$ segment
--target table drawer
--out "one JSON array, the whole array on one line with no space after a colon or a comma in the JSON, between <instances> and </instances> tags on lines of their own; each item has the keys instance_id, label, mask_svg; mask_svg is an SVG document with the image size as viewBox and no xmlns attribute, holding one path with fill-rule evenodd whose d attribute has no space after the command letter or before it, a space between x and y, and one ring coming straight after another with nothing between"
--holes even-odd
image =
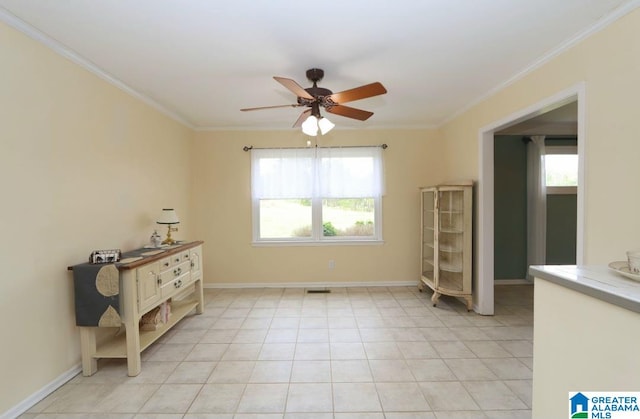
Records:
<instances>
[{"instance_id":1,"label":"table drawer","mask_svg":"<svg viewBox=\"0 0 640 419\"><path fill-rule=\"evenodd\" d=\"M184 262L172 265L169 269L163 270L160 273L159 277L161 281L160 283L162 287L163 286L168 283L185 274L190 272L191 267L190 265L190 261L186 261Z\"/></svg>"},{"instance_id":2,"label":"table drawer","mask_svg":"<svg viewBox=\"0 0 640 419\"><path fill-rule=\"evenodd\" d=\"M160 260L160 270L162 271L178 266L184 262L190 261L191 256L189 250L187 250L167 257Z\"/></svg>"},{"instance_id":3,"label":"table drawer","mask_svg":"<svg viewBox=\"0 0 640 419\"><path fill-rule=\"evenodd\" d=\"M191 276L188 271L168 282L162 285L160 290L161 292L161 299L167 299L175 295L178 290L183 288L190 284L190 280Z\"/></svg>"}]
</instances>

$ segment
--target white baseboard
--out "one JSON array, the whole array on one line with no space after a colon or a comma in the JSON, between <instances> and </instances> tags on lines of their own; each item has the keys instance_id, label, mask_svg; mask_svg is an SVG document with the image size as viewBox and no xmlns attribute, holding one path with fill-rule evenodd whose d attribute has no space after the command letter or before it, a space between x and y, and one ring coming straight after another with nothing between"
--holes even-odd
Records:
<instances>
[{"instance_id":1,"label":"white baseboard","mask_svg":"<svg viewBox=\"0 0 640 419\"><path fill-rule=\"evenodd\" d=\"M533 281L532 281L525 279L497 279L495 280L494 281L494 285L533 285Z\"/></svg>"},{"instance_id":2,"label":"white baseboard","mask_svg":"<svg viewBox=\"0 0 640 419\"><path fill-rule=\"evenodd\" d=\"M407 287L418 286L418 281L391 281L379 282L295 282L271 283L212 283L204 283L203 287L207 289L234 288L334 288L357 287Z\"/></svg>"},{"instance_id":3,"label":"white baseboard","mask_svg":"<svg viewBox=\"0 0 640 419\"><path fill-rule=\"evenodd\" d=\"M12 408L0 415L0 419L13 419L25 412L70 380L82 371L82 366L78 364L62 374L33 394Z\"/></svg>"}]
</instances>

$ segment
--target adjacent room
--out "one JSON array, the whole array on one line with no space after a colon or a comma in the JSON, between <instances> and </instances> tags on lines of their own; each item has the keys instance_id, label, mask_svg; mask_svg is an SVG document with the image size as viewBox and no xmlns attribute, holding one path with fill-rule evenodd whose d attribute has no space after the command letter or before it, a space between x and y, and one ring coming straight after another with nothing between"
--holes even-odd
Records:
<instances>
[{"instance_id":1,"label":"adjacent room","mask_svg":"<svg viewBox=\"0 0 640 419\"><path fill-rule=\"evenodd\" d=\"M219 419L341 419L546 418L585 413L589 391L638 392L638 340L624 332L638 326L640 276L626 252L640 249L637 185L640 149L637 99L640 95L640 0L422 1L328 1L317 4L295 2L115 1L111 2L0 0L0 114L4 281L0 301L3 381L0 402L0 418Z\"/></svg>"}]
</instances>

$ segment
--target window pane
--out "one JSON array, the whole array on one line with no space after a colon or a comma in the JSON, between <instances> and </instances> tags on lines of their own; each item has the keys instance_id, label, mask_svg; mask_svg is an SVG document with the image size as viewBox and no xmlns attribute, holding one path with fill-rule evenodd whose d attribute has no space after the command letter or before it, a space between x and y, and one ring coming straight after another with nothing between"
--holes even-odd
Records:
<instances>
[{"instance_id":1,"label":"window pane","mask_svg":"<svg viewBox=\"0 0 640 419\"><path fill-rule=\"evenodd\" d=\"M374 214L374 198L357 198L353 199L322 199L323 237L339 236L356 237L372 237L375 235Z\"/></svg>"},{"instance_id":2,"label":"window pane","mask_svg":"<svg viewBox=\"0 0 640 419\"><path fill-rule=\"evenodd\" d=\"M260 201L260 229L259 236L261 239L268 238L274 239L295 238L310 238L312 234L312 213L311 200L305 199L276 199L268 200L264 199Z\"/></svg>"},{"instance_id":3,"label":"window pane","mask_svg":"<svg viewBox=\"0 0 640 419\"><path fill-rule=\"evenodd\" d=\"M578 156L575 154L549 154L545 156L545 160L546 186L578 186Z\"/></svg>"}]
</instances>

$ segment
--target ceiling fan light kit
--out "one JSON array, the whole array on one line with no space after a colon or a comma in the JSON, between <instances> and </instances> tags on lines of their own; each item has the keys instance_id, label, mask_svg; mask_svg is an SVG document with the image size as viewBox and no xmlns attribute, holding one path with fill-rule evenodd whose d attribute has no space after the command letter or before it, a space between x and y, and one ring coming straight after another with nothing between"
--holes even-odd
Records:
<instances>
[{"instance_id":1,"label":"ceiling fan light kit","mask_svg":"<svg viewBox=\"0 0 640 419\"><path fill-rule=\"evenodd\" d=\"M333 94L331 90L316 85L324 77L323 69L313 68L306 71L306 76L314 85L309 88L302 88L298 83L291 79L275 76L274 79L296 95L297 99L297 104L281 105L240 109L243 111L248 111L289 107L309 107L299 117L294 124L294 128L300 127L305 135L317 136L318 130L324 135L334 128L335 124L320 115L320 107L322 107L329 113L363 121L372 116L372 112L346 106L342 103L359 100L387 93L383 85L377 82Z\"/></svg>"},{"instance_id":2,"label":"ceiling fan light kit","mask_svg":"<svg viewBox=\"0 0 640 419\"><path fill-rule=\"evenodd\" d=\"M323 117L318 120L318 126L322 135L324 135L334 128L335 124L333 123L325 117Z\"/></svg>"},{"instance_id":3,"label":"ceiling fan light kit","mask_svg":"<svg viewBox=\"0 0 640 419\"><path fill-rule=\"evenodd\" d=\"M313 115L311 115L302 123L301 127L303 133L310 136L317 136L318 128L318 118Z\"/></svg>"},{"instance_id":4,"label":"ceiling fan light kit","mask_svg":"<svg viewBox=\"0 0 640 419\"><path fill-rule=\"evenodd\" d=\"M313 115L309 115L306 119L301 126L303 133L310 136L317 136L319 130L322 135L326 134L335 127L335 124L333 123L325 117L318 118Z\"/></svg>"}]
</instances>

